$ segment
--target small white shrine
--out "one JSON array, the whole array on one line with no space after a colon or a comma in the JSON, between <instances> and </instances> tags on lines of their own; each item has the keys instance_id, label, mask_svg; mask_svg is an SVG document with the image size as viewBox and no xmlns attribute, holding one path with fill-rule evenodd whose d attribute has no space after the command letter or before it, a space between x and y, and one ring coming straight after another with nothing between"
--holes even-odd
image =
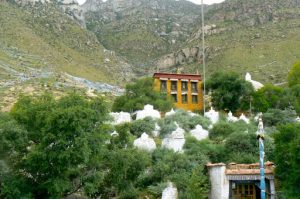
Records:
<instances>
[{"instance_id":1,"label":"small white shrine","mask_svg":"<svg viewBox=\"0 0 300 199\"><path fill-rule=\"evenodd\" d=\"M139 119L143 119L147 117L152 117L154 119L160 119L161 117L160 112L156 110L154 110L153 106L148 104L146 105L145 105L143 110L141 110L137 111L136 119L138 120Z\"/></svg>"}]
</instances>

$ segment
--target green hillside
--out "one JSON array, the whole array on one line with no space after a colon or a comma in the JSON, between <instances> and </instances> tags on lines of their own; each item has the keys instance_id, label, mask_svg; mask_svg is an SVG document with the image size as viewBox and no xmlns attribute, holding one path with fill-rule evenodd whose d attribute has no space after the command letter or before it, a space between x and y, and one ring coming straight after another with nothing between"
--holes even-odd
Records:
<instances>
[{"instance_id":1,"label":"green hillside","mask_svg":"<svg viewBox=\"0 0 300 199\"><path fill-rule=\"evenodd\" d=\"M206 18L206 24L216 24L215 30L216 34L206 35L206 44L209 48L208 53L208 72L210 73L219 70L232 70L244 75L247 71L253 74L253 78L263 82L281 83L285 81L291 65L300 59L300 23L299 18L300 16L299 1L291 0L282 2L280 1L261 1L257 0L245 1L239 1L231 0L217 5L208 12ZM201 41L200 38L194 38L186 45L191 46L199 45ZM195 70L200 64L189 66L190 70Z\"/></svg>"},{"instance_id":2,"label":"green hillside","mask_svg":"<svg viewBox=\"0 0 300 199\"><path fill-rule=\"evenodd\" d=\"M11 2L5 1L0 1L0 67L4 69L0 72L1 78L8 79L15 75L38 68L58 72L66 72L75 76L78 76L93 80L115 83L123 81L124 74L121 72L126 70L130 66L111 53L104 54L106 51L93 34L89 32L78 23L60 10L54 3L44 4L38 4L21 7ZM105 59L110 60L105 63Z\"/></svg>"}]
</instances>

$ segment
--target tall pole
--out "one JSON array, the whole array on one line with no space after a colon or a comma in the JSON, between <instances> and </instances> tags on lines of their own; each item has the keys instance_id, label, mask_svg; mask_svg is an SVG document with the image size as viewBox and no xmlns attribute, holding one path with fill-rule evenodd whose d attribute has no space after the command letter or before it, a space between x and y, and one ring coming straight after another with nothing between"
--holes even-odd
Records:
<instances>
[{"instance_id":1,"label":"tall pole","mask_svg":"<svg viewBox=\"0 0 300 199\"><path fill-rule=\"evenodd\" d=\"M264 133L263 122L261 117L260 115L258 127L257 138L259 142L260 158L260 183L261 195L261 199L265 199L266 194L265 187L265 181L264 164Z\"/></svg>"},{"instance_id":2,"label":"tall pole","mask_svg":"<svg viewBox=\"0 0 300 199\"><path fill-rule=\"evenodd\" d=\"M205 114L205 103L206 87L206 78L205 69L206 71L205 66L205 49L204 32L204 7L203 0L201 0L201 8L202 24L202 51L203 67L203 91L204 89L203 96L203 110Z\"/></svg>"}]
</instances>

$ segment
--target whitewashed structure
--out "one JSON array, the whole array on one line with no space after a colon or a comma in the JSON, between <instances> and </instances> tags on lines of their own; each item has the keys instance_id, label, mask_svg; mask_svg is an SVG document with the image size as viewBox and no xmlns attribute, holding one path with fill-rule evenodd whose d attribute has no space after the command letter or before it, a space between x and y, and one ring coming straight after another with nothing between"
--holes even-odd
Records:
<instances>
[{"instance_id":1,"label":"whitewashed structure","mask_svg":"<svg viewBox=\"0 0 300 199\"><path fill-rule=\"evenodd\" d=\"M251 83L255 90L258 90L264 86L263 84L257 81L252 80L252 78L250 74L251 73L246 73L245 78L245 80Z\"/></svg>"},{"instance_id":2,"label":"whitewashed structure","mask_svg":"<svg viewBox=\"0 0 300 199\"><path fill-rule=\"evenodd\" d=\"M172 184L174 183L169 182L168 185L169 186L165 188L162 193L162 199L178 199L178 193L177 188Z\"/></svg>"},{"instance_id":3,"label":"whitewashed structure","mask_svg":"<svg viewBox=\"0 0 300 199\"><path fill-rule=\"evenodd\" d=\"M150 139L147 133L143 133L140 138L139 138L135 140L134 141L133 145L139 149L144 150L150 152L154 151L156 149L156 145L155 141L151 138Z\"/></svg>"},{"instance_id":4,"label":"whitewashed structure","mask_svg":"<svg viewBox=\"0 0 300 199\"><path fill-rule=\"evenodd\" d=\"M111 114L110 112L110 116L114 119L113 120L112 124L114 125L123 124L121 123L131 122L131 118L130 113L124 112L112 112Z\"/></svg>"},{"instance_id":5,"label":"whitewashed structure","mask_svg":"<svg viewBox=\"0 0 300 199\"><path fill-rule=\"evenodd\" d=\"M177 129L170 134L172 135L169 135L165 138L163 139L162 143L162 147L173 150L175 152L183 152L183 147L185 143L184 132L185 131L176 124L177 125Z\"/></svg>"},{"instance_id":6,"label":"whitewashed structure","mask_svg":"<svg viewBox=\"0 0 300 199\"><path fill-rule=\"evenodd\" d=\"M248 124L249 124L250 120L242 113L239 118L239 120L241 120Z\"/></svg>"},{"instance_id":7,"label":"whitewashed structure","mask_svg":"<svg viewBox=\"0 0 300 199\"><path fill-rule=\"evenodd\" d=\"M190 134L198 140L200 141L201 140L208 138L209 134L209 132L207 130L203 129L204 128L200 125L198 125L194 128L196 129L191 130L190 133Z\"/></svg>"},{"instance_id":8,"label":"whitewashed structure","mask_svg":"<svg viewBox=\"0 0 300 199\"><path fill-rule=\"evenodd\" d=\"M138 120L139 119L143 119L147 117L152 117L154 119L160 119L161 117L160 112L156 110L154 110L153 106L148 104L146 105L145 105L143 110L141 110L137 111L136 119Z\"/></svg>"},{"instance_id":9,"label":"whitewashed structure","mask_svg":"<svg viewBox=\"0 0 300 199\"><path fill-rule=\"evenodd\" d=\"M219 112L215 111L211 106L211 109L207 112L204 113L204 116L210 119L210 121L214 124L218 122L219 120Z\"/></svg>"},{"instance_id":10,"label":"whitewashed structure","mask_svg":"<svg viewBox=\"0 0 300 199\"><path fill-rule=\"evenodd\" d=\"M242 198L257 198L260 194L260 190L257 186L260 180L260 174L259 163L249 164L241 164L231 163L227 165L223 163L219 163L213 164L210 163L206 165L209 171L209 176L211 187L209 198L212 199L219 199ZM274 171L274 164L271 162L266 162L265 165L266 191L269 199L275 199ZM245 192L246 188L249 191Z\"/></svg>"},{"instance_id":11,"label":"whitewashed structure","mask_svg":"<svg viewBox=\"0 0 300 199\"><path fill-rule=\"evenodd\" d=\"M166 112L165 116L170 116L175 114L176 113L173 108L168 112Z\"/></svg>"},{"instance_id":12,"label":"whitewashed structure","mask_svg":"<svg viewBox=\"0 0 300 199\"><path fill-rule=\"evenodd\" d=\"M238 121L238 118L234 116L233 115L231 111L228 113L227 120L227 121L231 122L235 122Z\"/></svg>"},{"instance_id":13,"label":"whitewashed structure","mask_svg":"<svg viewBox=\"0 0 300 199\"><path fill-rule=\"evenodd\" d=\"M157 137L160 135L160 130L161 130L160 126L156 123L155 124L155 128L153 132L152 130L152 136Z\"/></svg>"}]
</instances>

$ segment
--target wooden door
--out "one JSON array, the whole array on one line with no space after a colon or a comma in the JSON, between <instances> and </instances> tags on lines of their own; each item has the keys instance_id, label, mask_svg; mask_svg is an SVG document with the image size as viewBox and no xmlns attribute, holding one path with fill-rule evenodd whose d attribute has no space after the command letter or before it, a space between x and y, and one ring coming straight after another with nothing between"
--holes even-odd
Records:
<instances>
[{"instance_id":1,"label":"wooden door","mask_svg":"<svg viewBox=\"0 0 300 199\"><path fill-rule=\"evenodd\" d=\"M233 199L256 199L256 195L255 186L254 184L237 184L235 190L234 188L232 192L233 194Z\"/></svg>"}]
</instances>

